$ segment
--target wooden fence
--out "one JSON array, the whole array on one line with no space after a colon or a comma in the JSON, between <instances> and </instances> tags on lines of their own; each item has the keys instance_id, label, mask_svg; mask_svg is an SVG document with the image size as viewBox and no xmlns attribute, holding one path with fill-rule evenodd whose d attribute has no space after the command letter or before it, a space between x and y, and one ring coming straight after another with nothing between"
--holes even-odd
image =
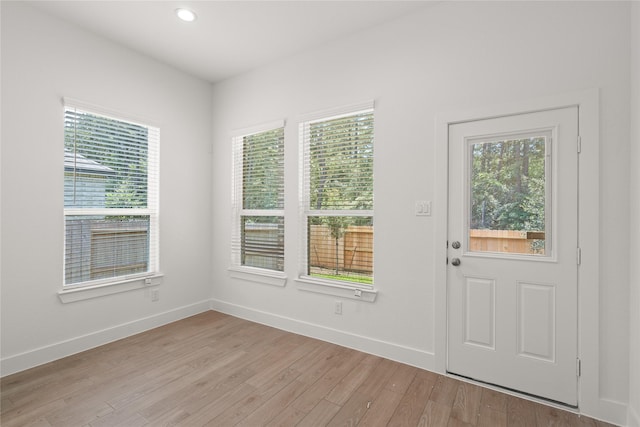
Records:
<instances>
[{"instance_id":1,"label":"wooden fence","mask_svg":"<svg viewBox=\"0 0 640 427\"><path fill-rule=\"evenodd\" d=\"M309 260L310 267L314 267L335 270L337 261L338 270L371 274L373 270L373 226L349 226L345 231L344 235L338 239L336 252L336 239L331 236L330 228L325 225L310 225Z\"/></svg>"},{"instance_id":2,"label":"wooden fence","mask_svg":"<svg viewBox=\"0 0 640 427\"><path fill-rule=\"evenodd\" d=\"M65 279L67 284L138 273L147 271L149 252L149 225L148 220L120 221L107 220L96 217L67 221L65 231L66 249Z\"/></svg>"},{"instance_id":3,"label":"wooden fence","mask_svg":"<svg viewBox=\"0 0 640 427\"><path fill-rule=\"evenodd\" d=\"M543 232L504 230L495 230L471 229L469 239L469 250L473 252L495 252L525 254L544 254L544 245L545 233Z\"/></svg>"},{"instance_id":4,"label":"wooden fence","mask_svg":"<svg viewBox=\"0 0 640 427\"><path fill-rule=\"evenodd\" d=\"M242 255L243 259L242 265L254 267L265 268L280 271L284 271L284 231L283 227L276 224L245 224L243 231L243 235L244 242Z\"/></svg>"},{"instance_id":5,"label":"wooden fence","mask_svg":"<svg viewBox=\"0 0 640 427\"><path fill-rule=\"evenodd\" d=\"M311 225L309 232L309 267L331 270L335 270L337 265L339 271L345 271L369 274L373 273L373 226L349 226L345 231L344 235L338 239L336 252L336 239L331 236L330 228L326 225ZM507 230L470 230L469 249L473 252L494 252L544 255L544 245L545 233ZM260 234L264 227L256 227L256 229L248 229L244 232L251 236L250 240L272 241L277 242L279 237L271 233L269 240Z\"/></svg>"}]
</instances>

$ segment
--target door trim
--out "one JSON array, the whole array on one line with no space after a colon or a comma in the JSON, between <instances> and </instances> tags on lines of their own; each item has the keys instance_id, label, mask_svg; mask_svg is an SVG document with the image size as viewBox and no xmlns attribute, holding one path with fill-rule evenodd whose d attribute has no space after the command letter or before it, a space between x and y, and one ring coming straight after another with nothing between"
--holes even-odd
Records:
<instances>
[{"instance_id":1,"label":"door trim","mask_svg":"<svg viewBox=\"0 0 640 427\"><path fill-rule=\"evenodd\" d=\"M578 355L582 363L582 371L578 383L578 409L593 416L606 418L611 410L599 396L599 335L592 332L599 331L599 213L600 200L599 177L599 89L593 89L500 105L488 106L470 110L455 111L439 114L435 120L435 183L441 183L434 188L434 253L436 257L434 272L434 309L435 325L434 360L436 372L446 374L447 348L447 276L446 259L447 255L448 157L448 125L465 122L555 109L574 106L578 106L578 132L581 138L581 148L578 173L578 214L579 228L578 239L581 250L581 263L578 269Z\"/></svg>"}]
</instances>

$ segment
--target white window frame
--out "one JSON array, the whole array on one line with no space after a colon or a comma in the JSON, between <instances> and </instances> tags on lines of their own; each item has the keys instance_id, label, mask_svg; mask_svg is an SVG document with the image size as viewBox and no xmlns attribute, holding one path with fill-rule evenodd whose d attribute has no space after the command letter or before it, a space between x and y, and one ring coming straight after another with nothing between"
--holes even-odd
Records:
<instances>
[{"instance_id":1,"label":"white window frame","mask_svg":"<svg viewBox=\"0 0 640 427\"><path fill-rule=\"evenodd\" d=\"M147 208L64 208L65 230L67 216L100 215L110 216L115 215L142 215L149 216L149 252L148 267L146 272L67 284L64 273L64 267L66 263L66 255L63 255L63 266L62 289L57 293L63 303L72 302L161 284L163 275L160 271L159 234L159 173L160 129L148 120L136 118L124 113L69 98L62 98L64 110L75 109L90 114L100 116L141 126L147 128L149 133L147 181Z\"/></svg>"},{"instance_id":2,"label":"white window frame","mask_svg":"<svg viewBox=\"0 0 640 427\"><path fill-rule=\"evenodd\" d=\"M374 218L374 210L320 210L310 209L310 174L306 172L306 160L310 155L309 139L307 137L310 133L310 127L313 123L351 116L365 112L374 112L374 101L366 102L320 111L302 116L299 120L299 232L300 239L299 246L299 274L296 282L299 290L336 296L370 302L374 302L378 293L374 287L375 282L371 285L352 282L326 279L310 276L308 272L308 217L317 216L348 216L353 217L357 216Z\"/></svg>"},{"instance_id":3,"label":"white window frame","mask_svg":"<svg viewBox=\"0 0 640 427\"><path fill-rule=\"evenodd\" d=\"M231 238L230 263L228 270L231 277L247 281L282 287L286 285L287 276L285 272L271 269L242 265L241 228L243 216L257 216L280 217L285 218L285 209L243 209L243 138L249 136L282 128L284 131L285 125L285 120L277 120L272 122L233 131L231 135L232 141L232 220ZM285 253L285 265L286 263L286 251Z\"/></svg>"}]
</instances>

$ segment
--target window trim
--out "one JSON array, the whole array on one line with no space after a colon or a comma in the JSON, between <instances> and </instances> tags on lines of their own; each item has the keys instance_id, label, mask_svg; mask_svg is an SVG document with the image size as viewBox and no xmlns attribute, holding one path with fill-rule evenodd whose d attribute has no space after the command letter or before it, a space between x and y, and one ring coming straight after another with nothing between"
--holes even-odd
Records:
<instances>
[{"instance_id":1,"label":"window trim","mask_svg":"<svg viewBox=\"0 0 640 427\"><path fill-rule=\"evenodd\" d=\"M365 288L349 282L342 282L329 280L325 280L306 275L302 275L295 279L298 289L302 291L335 296L367 302L375 302L378 292L376 289L369 287Z\"/></svg>"},{"instance_id":2,"label":"window trim","mask_svg":"<svg viewBox=\"0 0 640 427\"><path fill-rule=\"evenodd\" d=\"M155 168L155 179L149 179L147 188L148 202L146 208L63 208L64 227L66 231L66 217L71 216L94 215L131 215L135 216L148 215L150 224L148 272L138 273L66 284L65 271L66 256L63 254L63 265L62 288L57 294L63 303L72 302L161 284L163 275L160 271L160 227L159 223L160 205L160 127L155 121L112 109L63 96L61 100L64 116L67 109L73 109L147 128L153 136L154 148L147 153L147 162Z\"/></svg>"},{"instance_id":3,"label":"window trim","mask_svg":"<svg viewBox=\"0 0 640 427\"><path fill-rule=\"evenodd\" d=\"M283 272L247 266L232 266L227 269L230 277L247 281L282 287L286 286L287 275Z\"/></svg>"},{"instance_id":4,"label":"window trim","mask_svg":"<svg viewBox=\"0 0 640 427\"><path fill-rule=\"evenodd\" d=\"M299 271L298 276L295 280L299 290L336 296L370 302L374 302L376 298L375 281L370 285L355 282L324 279L311 276L307 274L308 260L308 234L307 230L308 216L330 216L332 215L373 217L375 225L374 210L320 210L310 209L310 179L309 174L305 173L305 161L310 155L310 148L305 139L305 135L309 135L309 129L311 124L318 122L346 117L369 111L373 113L375 118L375 102L371 100L301 115L298 120L299 128L299 154L298 158L299 190Z\"/></svg>"},{"instance_id":5,"label":"window trim","mask_svg":"<svg viewBox=\"0 0 640 427\"><path fill-rule=\"evenodd\" d=\"M243 209L242 204L242 171L236 167L242 165L242 145L238 142L244 137L281 128L285 131L286 121L282 119L265 123L235 130L230 133L232 144L232 157L231 161L232 181L232 226L230 240L230 263L227 270L230 277L237 279L274 286L284 287L287 281L286 268L286 247L285 251L285 270L281 271L264 268L241 265L241 244L240 229L242 216L271 216L282 217L285 221L285 209ZM285 168L283 162L283 174Z\"/></svg>"},{"instance_id":6,"label":"window trim","mask_svg":"<svg viewBox=\"0 0 640 427\"><path fill-rule=\"evenodd\" d=\"M164 275L161 273L152 274L142 273L143 274L128 276L120 276L118 281L111 280L102 282L96 281L89 285L80 286L68 285L63 289L58 292L58 296L62 303L70 303L99 297L146 288L159 286L162 282Z\"/></svg>"}]
</instances>

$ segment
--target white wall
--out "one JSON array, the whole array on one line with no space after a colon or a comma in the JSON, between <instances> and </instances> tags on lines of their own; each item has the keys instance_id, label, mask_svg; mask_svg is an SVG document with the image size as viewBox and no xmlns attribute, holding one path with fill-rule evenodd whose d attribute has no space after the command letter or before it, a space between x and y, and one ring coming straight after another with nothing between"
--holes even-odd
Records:
<instances>
[{"instance_id":1,"label":"white wall","mask_svg":"<svg viewBox=\"0 0 640 427\"><path fill-rule=\"evenodd\" d=\"M1 288L1 354L3 374L201 310L210 295L212 270L215 308L360 348L433 369L435 331L444 327L434 319L434 252L434 217L413 217L413 200L434 198L434 174L434 117L441 112L516 101L589 88L600 88L601 180L600 231L601 240L600 281L601 288L600 321L600 395L604 408L609 401L614 413L598 408L582 408L592 415L616 418L615 410L629 401L629 422L637 421L640 406L638 316L639 307L638 225L628 219L640 215L638 173L628 162L639 162L638 4L618 2L594 3L450 3L430 5L421 12L216 85L211 99L211 86L20 4L2 2ZM152 119L162 127L161 260L164 275L160 301L153 304L143 290L62 305L56 295L62 283L62 172L57 159L62 159L62 112L60 100L64 95ZM374 304L345 300L342 316L333 315L333 298L299 291L292 280L297 274L297 117L301 114L369 99L376 99L376 287L381 293ZM228 277L231 149L229 131L281 118L287 118L287 286L282 288L241 281ZM214 158L209 158L210 122L213 117ZM631 264L620 252L630 246ZM629 115L630 80L634 83ZM636 142L629 145L629 128ZM445 207L433 206L435 216Z\"/></svg>"},{"instance_id":2,"label":"white wall","mask_svg":"<svg viewBox=\"0 0 640 427\"><path fill-rule=\"evenodd\" d=\"M640 141L640 3L634 2L632 6L631 21L631 112L630 165L631 175L630 180L631 186L630 199L631 203L630 226L630 258L631 262L630 287L631 294L630 299L630 375L629 416L628 425L635 427L640 427L640 261L640 201Z\"/></svg>"},{"instance_id":3,"label":"white wall","mask_svg":"<svg viewBox=\"0 0 640 427\"><path fill-rule=\"evenodd\" d=\"M213 86L214 190L213 237L214 308L292 330L349 345L433 370L436 332L446 326L434 320L434 265L445 261L434 257L434 234L434 219L446 207L433 205L434 217L414 217L414 199L433 200L435 189L444 184L434 180L434 145L434 120L439 113L520 101L592 88L600 89L601 189L600 220L600 331L600 364L599 405L581 409L589 414L617 422L625 419L629 387L629 263L620 253L629 246L629 81L629 3L559 2L505 3L451 2L428 5L423 11ZM375 280L379 295L375 304L344 300L342 316L333 315L333 302L339 298L299 291L293 279L298 275L297 184L297 121L300 114L375 98L376 102L375 229ZM230 278L226 270L229 264L230 210L226 201L230 200L231 150L229 131L283 118L287 120L286 135L286 240L288 285L280 288Z\"/></svg>"},{"instance_id":4,"label":"white wall","mask_svg":"<svg viewBox=\"0 0 640 427\"><path fill-rule=\"evenodd\" d=\"M2 240L1 303L2 369L5 374L207 309L211 291L211 184L210 159L211 85L203 82L71 26L18 2L2 2L2 153ZM63 111L60 99L65 96L149 119L161 127L161 269L165 276L160 288L160 302L151 302L147 291L139 290L63 305L56 294L63 286Z\"/></svg>"}]
</instances>

